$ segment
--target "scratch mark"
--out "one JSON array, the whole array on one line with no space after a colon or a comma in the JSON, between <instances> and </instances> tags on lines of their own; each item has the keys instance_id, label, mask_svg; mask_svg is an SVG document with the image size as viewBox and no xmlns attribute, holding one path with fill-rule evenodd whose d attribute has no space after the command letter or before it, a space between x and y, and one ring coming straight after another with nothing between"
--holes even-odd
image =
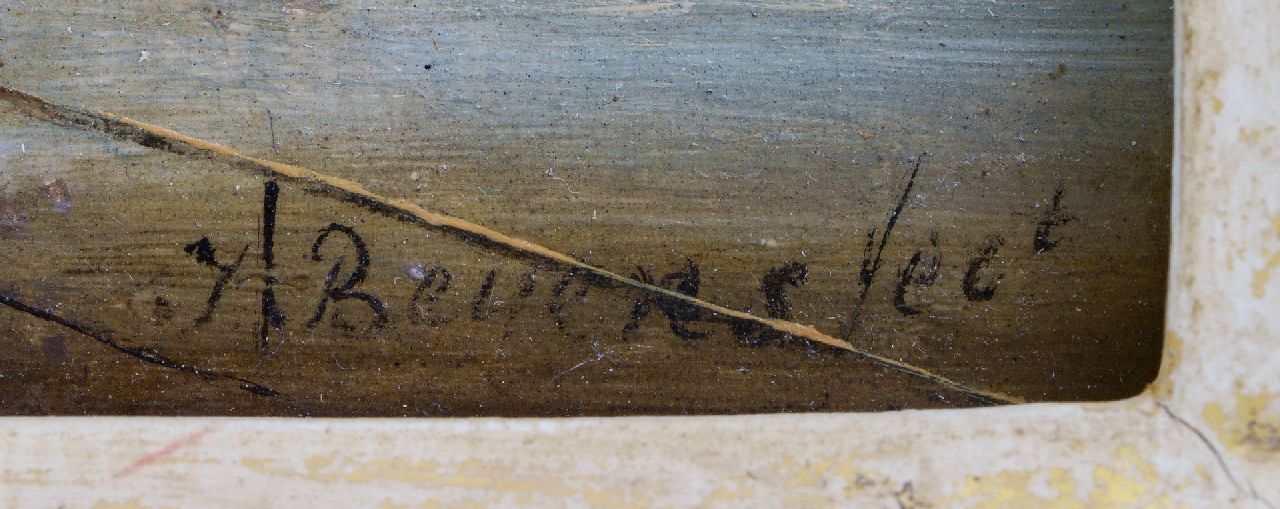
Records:
<instances>
[{"instance_id":1,"label":"scratch mark","mask_svg":"<svg viewBox=\"0 0 1280 509\"><path fill-rule=\"evenodd\" d=\"M266 108L266 113L268 118L269 124L269 128L271 139L271 145L273 153L277 155L279 154L277 141L276 137L276 133L274 129L274 119L272 114L270 110Z\"/></svg>"},{"instance_id":2,"label":"scratch mark","mask_svg":"<svg viewBox=\"0 0 1280 509\"><path fill-rule=\"evenodd\" d=\"M124 346L115 340L111 332L97 329L71 320L55 313L51 310L34 307L6 293L0 293L0 304L35 317L67 328L97 341L113 349L146 363L178 371L190 373L206 379L226 379L240 382L240 389L262 396L278 396L278 391L228 372L211 370L169 359L150 349Z\"/></svg>"},{"instance_id":3,"label":"scratch mark","mask_svg":"<svg viewBox=\"0 0 1280 509\"><path fill-rule=\"evenodd\" d=\"M620 350L625 350L652 349L653 345L616 345L600 349L598 342L592 340L591 347L595 353L581 361L571 367L557 373L552 377L552 382L555 386L560 387L565 376L574 371L590 363L602 361L606 361L614 365L618 365L617 361L609 356L614 353Z\"/></svg>"},{"instance_id":4,"label":"scratch mark","mask_svg":"<svg viewBox=\"0 0 1280 509\"><path fill-rule=\"evenodd\" d=\"M1165 403L1157 400L1155 403L1172 419L1181 426L1191 431L1209 450L1215 458L1220 467L1235 488L1240 491L1249 493L1253 498L1273 509L1277 507L1268 500L1259 495L1250 481L1246 489L1237 478L1220 452L1213 443L1202 431L1186 420L1173 412L1171 408Z\"/></svg>"},{"instance_id":5,"label":"scratch mark","mask_svg":"<svg viewBox=\"0 0 1280 509\"><path fill-rule=\"evenodd\" d=\"M514 237L467 220L427 209L409 201L385 197L366 189L357 182L317 172L308 168L245 155L227 146L186 135L160 126L118 115L61 105L9 87L0 86L0 99L10 103L32 118L109 135L148 147L181 155L201 157L228 162L235 166L313 186L338 198L409 223L442 230L488 247L526 257L536 258L583 272L595 279L648 293L657 298L699 308L724 318L756 324L852 353L881 366L903 372L970 396L985 403L1023 403L1023 399L993 391L970 387L920 367L879 355L822 332L811 326L780 319L760 317L630 278L527 240ZM909 195L910 182L891 218L881 242L881 250ZM922 161L917 160L914 176Z\"/></svg>"},{"instance_id":6,"label":"scratch mark","mask_svg":"<svg viewBox=\"0 0 1280 509\"><path fill-rule=\"evenodd\" d=\"M153 463L163 458L170 456L180 449L193 445L197 442L205 435L214 430L207 427L186 435L173 441L161 448L138 459L115 473L112 477L117 479L129 476L137 472L148 465Z\"/></svg>"}]
</instances>

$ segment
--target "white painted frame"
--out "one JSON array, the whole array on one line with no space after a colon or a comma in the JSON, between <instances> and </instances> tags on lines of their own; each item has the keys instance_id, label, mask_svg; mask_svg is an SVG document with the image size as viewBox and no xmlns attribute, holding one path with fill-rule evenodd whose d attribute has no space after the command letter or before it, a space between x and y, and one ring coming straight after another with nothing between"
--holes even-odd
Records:
<instances>
[{"instance_id":1,"label":"white painted frame","mask_svg":"<svg viewBox=\"0 0 1280 509\"><path fill-rule=\"evenodd\" d=\"M268 507L651 506L1034 507L1276 507L1280 500L1280 151L1271 150L1280 140L1280 35L1280 3L1273 0L1182 1L1177 5L1173 238L1164 361L1159 379L1141 396L1111 403L1027 405L1001 408L851 414L543 419L283 419L243 418L0 418L0 507Z\"/></svg>"}]
</instances>

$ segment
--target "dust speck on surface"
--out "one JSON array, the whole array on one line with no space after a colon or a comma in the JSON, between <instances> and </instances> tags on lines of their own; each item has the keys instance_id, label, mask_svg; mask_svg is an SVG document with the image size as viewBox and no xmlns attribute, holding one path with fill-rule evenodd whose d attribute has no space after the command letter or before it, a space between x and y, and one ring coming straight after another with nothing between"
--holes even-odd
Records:
<instances>
[{"instance_id":1,"label":"dust speck on surface","mask_svg":"<svg viewBox=\"0 0 1280 509\"><path fill-rule=\"evenodd\" d=\"M43 195L51 202L55 210L62 213L66 213L70 211L72 207L72 200L70 191L65 181L60 178L56 178L45 182L42 186Z\"/></svg>"},{"instance_id":2,"label":"dust speck on surface","mask_svg":"<svg viewBox=\"0 0 1280 509\"><path fill-rule=\"evenodd\" d=\"M1067 74L1069 69L1066 64L1059 64L1056 70L1049 73L1049 78L1052 80L1056 80Z\"/></svg>"}]
</instances>

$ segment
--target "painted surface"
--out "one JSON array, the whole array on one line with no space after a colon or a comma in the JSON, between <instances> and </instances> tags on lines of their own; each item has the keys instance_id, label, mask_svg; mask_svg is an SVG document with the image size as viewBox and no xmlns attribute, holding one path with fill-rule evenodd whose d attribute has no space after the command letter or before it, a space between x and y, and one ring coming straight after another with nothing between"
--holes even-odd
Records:
<instances>
[{"instance_id":1,"label":"painted surface","mask_svg":"<svg viewBox=\"0 0 1280 509\"><path fill-rule=\"evenodd\" d=\"M7 506L128 507L332 505L371 507L439 507L547 505L615 507L691 506L928 507L1275 507L1280 501L1280 463L1274 430L1280 411L1280 357L1275 354L1280 328L1280 295L1266 267L1280 247L1275 221L1280 215L1280 155L1273 151L1280 83L1271 73L1278 63L1280 3L1253 0L1229 3L1184 2L1179 5L1179 107L1175 226L1166 354L1161 376L1149 391L1128 401L1092 404L1045 404L977 410L685 418L402 420L160 419L5 419L0 438L0 503Z\"/></svg>"},{"instance_id":2,"label":"painted surface","mask_svg":"<svg viewBox=\"0 0 1280 509\"><path fill-rule=\"evenodd\" d=\"M577 416L863 411L966 407L1015 402L1112 400L1139 394L1158 372L1165 290L1172 149L1172 15L1169 0L990 4L987 0L770 4L291 3L189 0L165 5L11 3L0 20L0 241L0 331L14 348L0 351L0 415Z\"/></svg>"}]
</instances>

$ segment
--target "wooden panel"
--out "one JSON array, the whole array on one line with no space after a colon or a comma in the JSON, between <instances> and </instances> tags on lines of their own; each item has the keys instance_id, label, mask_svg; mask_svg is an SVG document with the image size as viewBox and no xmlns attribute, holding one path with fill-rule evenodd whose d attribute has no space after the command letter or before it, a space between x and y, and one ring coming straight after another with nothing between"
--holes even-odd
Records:
<instances>
[{"instance_id":1,"label":"wooden panel","mask_svg":"<svg viewBox=\"0 0 1280 509\"><path fill-rule=\"evenodd\" d=\"M570 4L342 5L319 2L130 4L8 6L0 26L0 81L70 109L58 114L14 92L0 108L0 296L0 332L11 346L0 355L0 406L5 412L284 415L544 415L872 410L969 405L1006 401L1110 399L1139 392L1157 371L1168 237L1171 13L1167 2L1058 2L1051 5L966 1L943 4ZM168 139L122 124L76 127L90 109L111 112L364 186L367 196ZM410 215L395 200L473 222L581 260L573 263ZM678 298L627 278L698 298Z\"/></svg>"}]
</instances>

